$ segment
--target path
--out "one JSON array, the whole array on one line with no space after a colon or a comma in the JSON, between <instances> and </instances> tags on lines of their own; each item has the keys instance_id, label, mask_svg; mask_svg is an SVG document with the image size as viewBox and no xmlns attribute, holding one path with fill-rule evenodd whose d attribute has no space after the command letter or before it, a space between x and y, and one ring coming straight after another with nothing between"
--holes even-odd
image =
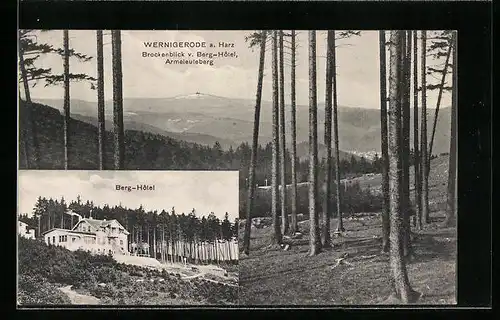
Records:
<instances>
[{"instance_id":1,"label":"path","mask_svg":"<svg viewBox=\"0 0 500 320\"><path fill-rule=\"evenodd\" d=\"M181 277L181 280L188 280L192 279L197 278L204 275L204 273L200 273L195 275L189 276L187 276Z\"/></svg>"},{"instance_id":2,"label":"path","mask_svg":"<svg viewBox=\"0 0 500 320\"><path fill-rule=\"evenodd\" d=\"M203 280L219 284L235 287L238 287L238 285L235 285L228 283L207 278L203 278ZM202 277L206 274L204 273L200 273L195 275L189 276L181 277L181 280L188 280L200 277Z\"/></svg>"},{"instance_id":3,"label":"path","mask_svg":"<svg viewBox=\"0 0 500 320\"><path fill-rule=\"evenodd\" d=\"M71 304L84 305L96 305L100 304L100 303L99 299L92 296L80 294L72 290L71 286L66 286L58 289L62 290L61 291L67 295L71 302Z\"/></svg>"}]
</instances>

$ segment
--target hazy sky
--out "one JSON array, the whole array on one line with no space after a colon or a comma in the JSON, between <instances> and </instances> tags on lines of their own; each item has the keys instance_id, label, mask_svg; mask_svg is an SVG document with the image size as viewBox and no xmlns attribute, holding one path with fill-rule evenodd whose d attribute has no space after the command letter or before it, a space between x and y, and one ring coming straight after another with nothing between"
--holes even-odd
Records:
<instances>
[{"instance_id":1,"label":"hazy sky","mask_svg":"<svg viewBox=\"0 0 500 320\"><path fill-rule=\"evenodd\" d=\"M130 208L137 208L142 204L145 210L169 210L174 206L177 213L188 213L195 207L198 216L207 215L212 212L221 219L227 211L231 222L238 216L239 197L238 188L238 171L91 171L21 170L18 176L18 213L31 213L36 201L39 196L56 199L63 197L68 202L76 199L80 194L82 201L94 201L95 205L103 206L105 204L112 206L120 204ZM128 186L140 184L155 185L155 191L116 191L116 184Z\"/></svg>"},{"instance_id":2,"label":"hazy sky","mask_svg":"<svg viewBox=\"0 0 500 320\"><path fill-rule=\"evenodd\" d=\"M169 97L200 92L232 98L240 98L255 99L258 64L258 48L249 49L244 37L252 31L122 31L123 91L124 97ZM379 62L378 31L362 31L361 36L338 41L337 45L338 103L343 106L371 108L379 108ZM217 44L221 41L234 43L234 48L227 49L238 53L238 58L216 59L214 66L204 65L183 66L179 65L165 64L165 58L143 58L142 51L157 52L181 51L194 53L195 49L146 49L143 41L205 41ZM297 53L297 103L308 105L308 58L307 31L297 31L297 40L299 47ZM95 31L78 31L70 31L70 46L77 51L96 57L96 40ZM318 102L324 101L326 31L317 31L317 72ZM111 48L110 31L104 31L105 99L112 99ZM96 101L96 91L91 90L88 83L71 83L71 98L92 101ZM41 84L32 89L32 98L63 98L63 87L45 87ZM263 96L264 100L271 100L271 58L269 41L266 56ZM96 77L96 59L86 63L70 60L70 72L75 73L83 72ZM58 47L62 47L62 30L54 30L37 34L39 41L49 43ZM54 72L62 72L62 58L54 55L46 55L39 58L38 65L52 68ZM285 53L285 87L285 96L289 101L290 61L288 48ZM435 104L436 97L435 93L429 93L428 102L430 108ZM449 104L449 97L446 93L443 98L444 105ZM199 51L215 52L221 51L208 48ZM427 82L437 82L431 77ZM432 60L428 57L428 63L433 64Z\"/></svg>"}]
</instances>

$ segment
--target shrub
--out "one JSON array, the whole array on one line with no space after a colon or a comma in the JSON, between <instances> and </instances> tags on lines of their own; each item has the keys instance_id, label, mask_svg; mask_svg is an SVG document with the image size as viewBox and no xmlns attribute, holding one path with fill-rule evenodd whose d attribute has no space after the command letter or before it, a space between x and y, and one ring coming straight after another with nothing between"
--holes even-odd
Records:
<instances>
[{"instance_id":1,"label":"shrub","mask_svg":"<svg viewBox=\"0 0 500 320\"><path fill-rule=\"evenodd\" d=\"M44 278L38 275L19 275L18 282L18 304L23 305L36 305L59 304L71 304L70 299L54 285L50 283Z\"/></svg>"}]
</instances>

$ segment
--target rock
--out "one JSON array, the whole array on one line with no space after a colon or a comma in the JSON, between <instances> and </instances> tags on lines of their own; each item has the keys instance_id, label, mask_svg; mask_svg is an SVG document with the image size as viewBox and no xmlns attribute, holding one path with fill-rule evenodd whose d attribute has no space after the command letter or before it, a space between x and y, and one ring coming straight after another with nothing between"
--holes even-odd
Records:
<instances>
[{"instance_id":1,"label":"rock","mask_svg":"<svg viewBox=\"0 0 500 320\"><path fill-rule=\"evenodd\" d=\"M99 283L98 286L103 287L107 286L106 285L105 283Z\"/></svg>"}]
</instances>

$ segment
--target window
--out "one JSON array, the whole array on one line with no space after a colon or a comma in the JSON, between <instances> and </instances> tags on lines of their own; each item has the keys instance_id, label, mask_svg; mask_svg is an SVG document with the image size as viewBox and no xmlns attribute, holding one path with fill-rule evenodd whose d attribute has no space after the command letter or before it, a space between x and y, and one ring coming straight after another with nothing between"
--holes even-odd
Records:
<instances>
[{"instance_id":1,"label":"window","mask_svg":"<svg viewBox=\"0 0 500 320\"><path fill-rule=\"evenodd\" d=\"M98 250L99 254L100 252L100 247Z\"/></svg>"},{"instance_id":2,"label":"window","mask_svg":"<svg viewBox=\"0 0 500 320\"><path fill-rule=\"evenodd\" d=\"M57 242L55 240L55 236L53 236L52 241L53 243Z\"/></svg>"},{"instance_id":3,"label":"window","mask_svg":"<svg viewBox=\"0 0 500 320\"><path fill-rule=\"evenodd\" d=\"M94 237L92 240L92 244L96 244L96 240Z\"/></svg>"},{"instance_id":4,"label":"window","mask_svg":"<svg viewBox=\"0 0 500 320\"><path fill-rule=\"evenodd\" d=\"M76 238L74 237L72 237L72 242L75 242L76 240Z\"/></svg>"},{"instance_id":5,"label":"window","mask_svg":"<svg viewBox=\"0 0 500 320\"><path fill-rule=\"evenodd\" d=\"M123 245L123 240L120 240L120 245Z\"/></svg>"},{"instance_id":6,"label":"window","mask_svg":"<svg viewBox=\"0 0 500 320\"><path fill-rule=\"evenodd\" d=\"M49 244L51 244L50 237L47 237L48 243Z\"/></svg>"},{"instance_id":7,"label":"window","mask_svg":"<svg viewBox=\"0 0 500 320\"><path fill-rule=\"evenodd\" d=\"M108 238L108 245L112 244L111 243L111 239Z\"/></svg>"}]
</instances>

